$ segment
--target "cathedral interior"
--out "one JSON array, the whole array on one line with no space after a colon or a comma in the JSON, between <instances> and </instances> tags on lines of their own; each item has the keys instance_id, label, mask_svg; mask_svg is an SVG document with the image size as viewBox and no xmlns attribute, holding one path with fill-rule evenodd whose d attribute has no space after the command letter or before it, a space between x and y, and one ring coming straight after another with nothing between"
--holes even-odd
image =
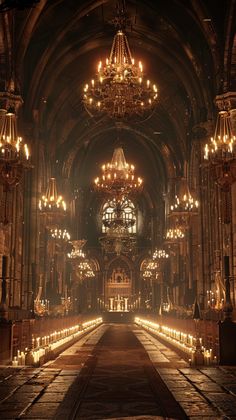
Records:
<instances>
[{"instance_id":1,"label":"cathedral interior","mask_svg":"<svg viewBox=\"0 0 236 420\"><path fill-rule=\"evenodd\" d=\"M193 419L236 419L236 4L236 0L138 0L0 0L0 415L1 419Z\"/></svg>"}]
</instances>

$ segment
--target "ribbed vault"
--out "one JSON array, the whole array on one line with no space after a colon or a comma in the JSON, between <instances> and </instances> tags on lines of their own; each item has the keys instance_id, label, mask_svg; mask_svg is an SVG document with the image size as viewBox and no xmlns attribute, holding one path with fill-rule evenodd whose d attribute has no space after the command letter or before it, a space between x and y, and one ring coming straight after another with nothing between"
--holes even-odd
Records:
<instances>
[{"instance_id":1,"label":"ribbed vault","mask_svg":"<svg viewBox=\"0 0 236 420\"><path fill-rule=\"evenodd\" d=\"M107 1L41 0L34 9L16 13L16 64L17 74L24 100L24 115L27 120L31 121L34 110L38 110L39 120L39 139L45 144L46 155L50 157L53 172L64 178L70 178L71 191L79 186L88 186L102 162L108 161L119 136L128 158L138 166L146 182L148 192L154 203L156 194L162 194L166 189L168 179L183 174L184 162L189 161L193 129L198 124L212 118L214 114L213 100L223 84L223 71L220 61L219 49L224 38L224 26L221 22L228 16L227 1L216 9L211 0L186 2L177 0L171 2L142 0L138 1L130 0L126 2L127 12L131 19L131 24L126 31L133 55L143 62L145 71L151 80L155 81L159 88L159 103L153 115L147 120L139 124L131 122L124 123L117 134L116 124L108 119L97 121L87 114L81 101L82 88L86 81L92 78L98 61L108 55L115 30L111 22L115 14L116 0Z\"/></svg>"}]
</instances>

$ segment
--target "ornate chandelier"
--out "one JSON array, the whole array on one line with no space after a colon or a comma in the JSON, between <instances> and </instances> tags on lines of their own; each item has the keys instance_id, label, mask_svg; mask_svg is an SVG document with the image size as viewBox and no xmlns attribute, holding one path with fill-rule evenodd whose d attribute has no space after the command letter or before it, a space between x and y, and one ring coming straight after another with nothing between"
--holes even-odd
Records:
<instances>
[{"instance_id":1,"label":"ornate chandelier","mask_svg":"<svg viewBox=\"0 0 236 420\"><path fill-rule=\"evenodd\" d=\"M59 229L55 228L50 230L50 235L52 239L58 240L62 241L67 242L70 240L70 235L66 229Z\"/></svg>"},{"instance_id":2,"label":"ornate chandelier","mask_svg":"<svg viewBox=\"0 0 236 420\"><path fill-rule=\"evenodd\" d=\"M95 277L95 274L92 268L91 267L90 263L86 260L82 261L76 266L76 272L80 279L87 278L91 278Z\"/></svg>"},{"instance_id":3,"label":"ornate chandelier","mask_svg":"<svg viewBox=\"0 0 236 420\"><path fill-rule=\"evenodd\" d=\"M189 214L197 211L199 206L199 202L193 198L189 190L189 188L187 182L185 178L181 178L177 180L177 192L175 195L174 202L170 207L170 213L177 213L175 214L184 213L189 213Z\"/></svg>"},{"instance_id":4,"label":"ornate chandelier","mask_svg":"<svg viewBox=\"0 0 236 420\"><path fill-rule=\"evenodd\" d=\"M235 181L236 177L236 137L233 133L231 122L230 112L225 110L221 110L218 114L214 136L211 138L210 143L207 143L204 148L204 159L213 165L216 171L216 178L218 183L223 189L228 190L229 186Z\"/></svg>"},{"instance_id":5,"label":"ornate chandelier","mask_svg":"<svg viewBox=\"0 0 236 420\"><path fill-rule=\"evenodd\" d=\"M158 92L156 85L151 83L150 80L145 80L143 73L143 66L141 62L136 63L131 53L127 38L124 32L120 29L116 34L113 40L109 58L106 59L105 63L99 62L96 77L84 86L83 102L87 111L92 115L97 113L106 114L110 117L117 119L123 119L134 116L139 117L147 117L153 109L156 103Z\"/></svg>"},{"instance_id":6,"label":"ornate chandelier","mask_svg":"<svg viewBox=\"0 0 236 420\"><path fill-rule=\"evenodd\" d=\"M175 227L177 228L169 228L166 233L166 240L169 241L169 240L174 242L176 240L183 239L185 236L184 231L179 227L180 228Z\"/></svg>"},{"instance_id":7,"label":"ornate chandelier","mask_svg":"<svg viewBox=\"0 0 236 420\"><path fill-rule=\"evenodd\" d=\"M71 252L67 254L68 257L71 261L73 265L76 272L77 277L81 280L85 278L91 278L95 277L95 274L88 259L86 258L85 254L82 250L82 248L85 244L87 240L75 240L71 241L73 248Z\"/></svg>"},{"instance_id":8,"label":"ornate chandelier","mask_svg":"<svg viewBox=\"0 0 236 420\"><path fill-rule=\"evenodd\" d=\"M210 143L205 144L204 153L204 160L210 160L215 163L224 160L228 161L235 158L236 146L236 137L233 133L231 124L230 113L225 110L221 110L218 114L214 136L211 138Z\"/></svg>"},{"instance_id":9,"label":"ornate chandelier","mask_svg":"<svg viewBox=\"0 0 236 420\"><path fill-rule=\"evenodd\" d=\"M189 195L185 194L181 197L175 195L175 199L174 204L170 206L171 213L172 212L193 212L197 210L199 206L199 203L196 199L195 201L189 192Z\"/></svg>"},{"instance_id":10,"label":"ornate chandelier","mask_svg":"<svg viewBox=\"0 0 236 420\"><path fill-rule=\"evenodd\" d=\"M155 261L152 259L150 259L147 264L147 269L153 271L157 270L159 268L159 264Z\"/></svg>"},{"instance_id":11,"label":"ornate chandelier","mask_svg":"<svg viewBox=\"0 0 236 420\"><path fill-rule=\"evenodd\" d=\"M105 192L114 194L119 197L124 196L132 192L136 192L141 189L142 185L142 180L140 177L136 177L134 173L134 166L126 162L123 150L120 146L114 150L114 151L111 163L104 164L102 167L102 174L101 178L97 177L95 180L95 187L99 190Z\"/></svg>"},{"instance_id":12,"label":"ornate chandelier","mask_svg":"<svg viewBox=\"0 0 236 420\"><path fill-rule=\"evenodd\" d=\"M174 202L170 206L170 210L168 216L170 229L167 231L166 240L170 239L172 240L176 239L180 239L184 236L184 232L189 229L190 218L194 215L196 215L198 210L199 204L198 200L194 199L190 193L186 178L180 178L176 180L175 189L176 192L174 198Z\"/></svg>"},{"instance_id":13,"label":"ornate chandelier","mask_svg":"<svg viewBox=\"0 0 236 420\"><path fill-rule=\"evenodd\" d=\"M151 271L146 269L143 271L142 277L143 275L143 278L147 279L152 278L152 274L153 275Z\"/></svg>"},{"instance_id":14,"label":"ornate chandelier","mask_svg":"<svg viewBox=\"0 0 236 420\"><path fill-rule=\"evenodd\" d=\"M22 137L18 136L17 127L17 119L15 111L13 107L11 107L7 110L2 110L1 118L0 135L0 181L4 186L6 190L10 189L19 183L22 177L24 169L30 167L29 162L29 150L27 144L23 143Z\"/></svg>"},{"instance_id":15,"label":"ornate chandelier","mask_svg":"<svg viewBox=\"0 0 236 420\"><path fill-rule=\"evenodd\" d=\"M87 241L85 240L73 240L72 242L71 240L72 247L73 247L70 253L67 254L68 258L71 259L81 259L85 258L85 255L82 250L83 247Z\"/></svg>"},{"instance_id":16,"label":"ornate chandelier","mask_svg":"<svg viewBox=\"0 0 236 420\"><path fill-rule=\"evenodd\" d=\"M47 215L48 219L49 225L56 225L60 224L61 220L65 217L66 213L66 204L61 195L58 195L56 183L56 179L54 178L50 178L48 186L45 195L42 195L41 199L39 201L39 208L42 214L43 214Z\"/></svg>"},{"instance_id":17,"label":"ornate chandelier","mask_svg":"<svg viewBox=\"0 0 236 420\"><path fill-rule=\"evenodd\" d=\"M158 277L158 271L160 267L157 261L154 261L153 256L152 258L145 260L142 269L142 277L146 279L157 279Z\"/></svg>"},{"instance_id":18,"label":"ornate chandelier","mask_svg":"<svg viewBox=\"0 0 236 420\"><path fill-rule=\"evenodd\" d=\"M156 249L153 254L153 257L154 261L156 259L165 259L169 258L169 254L167 253L166 252L164 249Z\"/></svg>"}]
</instances>

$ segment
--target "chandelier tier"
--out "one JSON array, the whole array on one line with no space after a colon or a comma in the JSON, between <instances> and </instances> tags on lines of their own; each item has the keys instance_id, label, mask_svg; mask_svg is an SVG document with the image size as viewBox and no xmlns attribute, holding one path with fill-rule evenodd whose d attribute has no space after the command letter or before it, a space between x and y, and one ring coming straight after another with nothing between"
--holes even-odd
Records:
<instances>
[{"instance_id":1,"label":"chandelier tier","mask_svg":"<svg viewBox=\"0 0 236 420\"><path fill-rule=\"evenodd\" d=\"M83 251L82 250L83 246L85 245L87 241L83 239L81 240L74 240L70 242L73 248L72 248L71 252L67 254L68 258L74 260L74 259L78 259L85 258L85 255Z\"/></svg>"},{"instance_id":2,"label":"chandelier tier","mask_svg":"<svg viewBox=\"0 0 236 420\"><path fill-rule=\"evenodd\" d=\"M211 138L210 143L205 144L204 151L204 159L210 163L215 169L217 182L219 186L223 189L228 190L230 186L236 179L236 137L233 132L231 121L230 112L225 110L221 110L218 114L214 136Z\"/></svg>"},{"instance_id":3,"label":"chandelier tier","mask_svg":"<svg viewBox=\"0 0 236 420\"><path fill-rule=\"evenodd\" d=\"M158 273L160 267L157 261L154 261L152 256L152 258L148 259L145 260L143 266L142 270L142 274L143 278L148 279L157 279L159 274Z\"/></svg>"},{"instance_id":4,"label":"chandelier tier","mask_svg":"<svg viewBox=\"0 0 236 420\"><path fill-rule=\"evenodd\" d=\"M153 252L153 257L154 261L156 259L165 259L169 258L169 254L163 249L155 249L154 254Z\"/></svg>"},{"instance_id":5,"label":"chandelier tier","mask_svg":"<svg viewBox=\"0 0 236 420\"><path fill-rule=\"evenodd\" d=\"M51 229L50 232L51 238L57 240L67 242L70 240L70 236L69 232L65 229L60 229L54 228L56 229Z\"/></svg>"},{"instance_id":6,"label":"chandelier tier","mask_svg":"<svg viewBox=\"0 0 236 420\"><path fill-rule=\"evenodd\" d=\"M126 35L122 30L118 30L113 40L109 58L106 59L105 63L99 62L96 77L84 86L84 91L83 100L85 107L90 114L103 113L115 119L124 119L133 116L141 117L146 116L154 109L158 95L158 91L156 85L151 83L150 80L145 80L143 72L143 65L140 60L137 64L132 56Z\"/></svg>"},{"instance_id":7,"label":"chandelier tier","mask_svg":"<svg viewBox=\"0 0 236 420\"><path fill-rule=\"evenodd\" d=\"M0 141L0 181L4 186L6 190L13 187L19 183L22 177L24 169L28 168L30 167L29 162L29 150L27 144L24 144L22 137L18 136L17 127L17 119L14 107L9 107L8 110L1 110Z\"/></svg>"},{"instance_id":8,"label":"chandelier tier","mask_svg":"<svg viewBox=\"0 0 236 420\"><path fill-rule=\"evenodd\" d=\"M59 214L57 213L65 214L66 210L66 203L61 195L58 195L56 183L56 179L54 178L50 178L48 186L45 195L42 195L41 199L39 201L39 208L42 212L54 214L54 213Z\"/></svg>"},{"instance_id":9,"label":"chandelier tier","mask_svg":"<svg viewBox=\"0 0 236 420\"><path fill-rule=\"evenodd\" d=\"M98 176L95 180L95 187L99 190L105 192L114 194L117 196L126 196L132 192L136 192L141 189L143 180L139 177L136 177L134 173L135 166L127 163L124 155L123 149L120 147L114 150L113 156L111 162L103 165L102 170L103 173L100 179Z\"/></svg>"},{"instance_id":10,"label":"chandelier tier","mask_svg":"<svg viewBox=\"0 0 236 420\"><path fill-rule=\"evenodd\" d=\"M81 250L87 241L82 239L83 240L75 240L71 241L73 248L71 252L67 254L67 255L69 259L72 263L76 272L77 276L79 280L83 280L85 278L91 278L95 277L95 274L93 270L90 262L86 257L85 253Z\"/></svg>"},{"instance_id":11,"label":"chandelier tier","mask_svg":"<svg viewBox=\"0 0 236 420\"><path fill-rule=\"evenodd\" d=\"M185 235L184 231L180 228L168 228L166 234L166 242L170 241L173 242L177 240L177 241L184 238L185 236Z\"/></svg>"},{"instance_id":12,"label":"chandelier tier","mask_svg":"<svg viewBox=\"0 0 236 420\"><path fill-rule=\"evenodd\" d=\"M218 114L214 136L210 138L210 143L206 143L204 150L204 160L210 160L215 163L224 160L228 161L236 158L236 136L233 134L231 122L230 113L225 110L221 110Z\"/></svg>"},{"instance_id":13,"label":"chandelier tier","mask_svg":"<svg viewBox=\"0 0 236 420\"><path fill-rule=\"evenodd\" d=\"M170 209L170 213L174 213L178 214L182 213L193 213L197 211L199 206L199 204L198 200L194 199L191 194L186 180L185 178L179 178L177 182L177 192L175 196L173 204L171 204Z\"/></svg>"}]
</instances>

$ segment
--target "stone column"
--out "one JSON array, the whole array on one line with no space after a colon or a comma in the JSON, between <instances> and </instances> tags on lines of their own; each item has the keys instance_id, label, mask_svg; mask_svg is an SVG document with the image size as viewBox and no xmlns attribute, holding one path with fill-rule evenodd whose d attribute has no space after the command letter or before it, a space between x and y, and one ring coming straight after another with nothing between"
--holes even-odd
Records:
<instances>
[{"instance_id":1,"label":"stone column","mask_svg":"<svg viewBox=\"0 0 236 420\"><path fill-rule=\"evenodd\" d=\"M210 288L211 274L210 269L213 265L212 234L212 229L217 232L217 229L214 229L214 223L218 221L212 218L213 210L216 211L216 204L212 202L212 188L216 188L214 182L210 183L211 174L203 158L205 144L208 143L211 136L214 130L214 126L210 120L193 127L193 135L194 139L192 149L192 164L191 171L196 172L196 193L200 202L198 214L191 219L191 224L193 244L194 249L192 249L192 269L194 277L193 280L196 281L196 296L201 304L201 306L207 306L207 300L206 291ZM215 243L215 247L219 247L219 243Z\"/></svg>"},{"instance_id":2,"label":"stone column","mask_svg":"<svg viewBox=\"0 0 236 420\"><path fill-rule=\"evenodd\" d=\"M124 298L124 311L127 312L128 310L128 298Z\"/></svg>"}]
</instances>

